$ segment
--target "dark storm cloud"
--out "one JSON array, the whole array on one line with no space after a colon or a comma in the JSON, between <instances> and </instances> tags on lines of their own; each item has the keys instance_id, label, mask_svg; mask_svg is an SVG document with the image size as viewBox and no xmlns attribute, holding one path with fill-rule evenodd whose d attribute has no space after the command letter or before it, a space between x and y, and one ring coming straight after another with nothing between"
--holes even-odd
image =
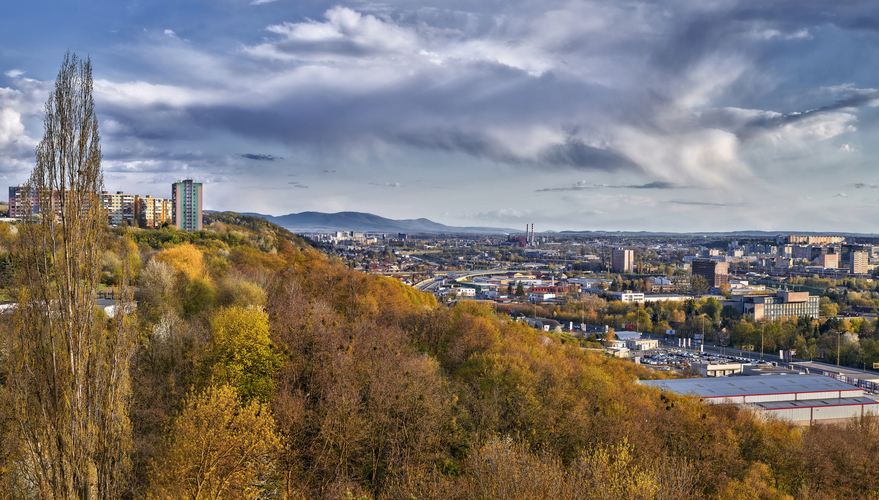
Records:
<instances>
[{"instance_id":1,"label":"dark storm cloud","mask_svg":"<svg viewBox=\"0 0 879 500\"><path fill-rule=\"evenodd\" d=\"M259 161L273 161L277 159L284 159L280 157L275 157L271 155L259 154L251 154L242 154L238 155L244 158Z\"/></svg>"},{"instance_id":2,"label":"dark storm cloud","mask_svg":"<svg viewBox=\"0 0 879 500\"><path fill-rule=\"evenodd\" d=\"M662 181L653 182L641 185L631 185L626 187L637 189L675 189L685 187L673 183Z\"/></svg>"},{"instance_id":3,"label":"dark storm cloud","mask_svg":"<svg viewBox=\"0 0 879 500\"><path fill-rule=\"evenodd\" d=\"M574 139L563 144L548 146L540 156L540 161L546 164L572 167L577 169L610 171L627 170L636 170L640 168L635 163L611 151L587 146L581 141Z\"/></svg>"}]
</instances>

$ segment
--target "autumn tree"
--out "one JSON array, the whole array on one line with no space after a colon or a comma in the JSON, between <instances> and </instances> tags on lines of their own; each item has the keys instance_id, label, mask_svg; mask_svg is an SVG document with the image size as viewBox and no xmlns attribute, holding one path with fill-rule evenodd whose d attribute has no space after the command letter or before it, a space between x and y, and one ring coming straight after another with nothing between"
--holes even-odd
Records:
<instances>
[{"instance_id":1,"label":"autumn tree","mask_svg":"<svg viewBox=\"0 0 879 500\"><path fill-rule=\"evenodd\" d=\"M134 344L133 330L127 315L131 299L127 286L131 259L124 244L118 283L122 303L112 321L106 321L96 304L101 266L105 217L100 196L103 186L98 121L94 111L91 63L66 54L53 91L45 107L44 137L36 148L36 164L27 186L38 196L38 206L26 216L28 224L21 226L21 265L18 278L18 307L10 340L9 387L21 445L17 472L34 486L30 494L45 498L119 498L126 477L131 439L127 412L129 403L129 366Z\"/></svg>"},{"instance_id":2,"label":"autumn tree","mask_svg":"<svg viewBox=\"0 0 879 500\"><path fill-rule=\"evenodd\" d=\"M212 325L214 352L216 359L215 371L218 378L232 385L238 390L238 394L246 401L253 399L268 401L274 392L273 376L280 367L281 362L270 339L268 316L261 308L248 308L234 306L219 311L213 318Z\"/></svg>"},{"instance_id":3,"label":"autumn tree","mask_svg":"<svg viewBox=\"0 0 879 500\"><path fill-rule=\"evenodd\" d=\"M170 499L187 498L196 500L229 498L242 499L261 498L266 481L273 473L275 458L280 448L280 438L276 433L274 420L268 407L256 401L246 404L242 403L233 386L209 387L204 393L192 397L181 414L173 423L163 452L152 468L153 487L149 497L157 499Z\"/></svg>"}]
</instances>

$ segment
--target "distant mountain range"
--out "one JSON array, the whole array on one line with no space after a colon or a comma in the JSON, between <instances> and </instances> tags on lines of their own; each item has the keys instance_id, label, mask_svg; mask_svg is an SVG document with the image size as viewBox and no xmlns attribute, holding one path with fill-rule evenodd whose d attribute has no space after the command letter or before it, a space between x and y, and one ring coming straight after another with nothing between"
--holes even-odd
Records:
<instances>
[{"instance_id":1,"label":"distant mountain range","mask_svg":"<svg viewBox=\"0 0 879 500\"><path fill-rule=\"evenodd\" d=\"M502 234L522 232L512 229L489 227L461 227L449 226L431 221L425 218L417 219L394 220L367 213L353 212L341 212L332 214L316 212L301 212L303 213L274 216L256 213L242 213L242 215L249 215L263 218L294 233L321 233L341 231L351 231L381 233L397 232L402 233L435 233Z\"/></svg>"},{"instance_id":2,"label":"distant mountain range","mask_svg":"<svg viewBox=\"0 0 879 500\"><path fill-rule=\"evenodd\" d=\"M448 226L425 218L396 220L382 217L373 214L357 212L342 212L336 213L306 212L277 216L255 213L240 212L244 215L259 217L295 233L323 233L341 231L352 231L376 233L394 233L487 234L523 234L523 229L488 227L466 227ZM721 232L693 232L685 233L641 231L616 231L597 230L593 231L550 231L538 233L548 235L597 237L602 236L655 237L686 236L757 238L774 238L779 234L809 236L837 236L876 237L872 234L856 233L799 231L771 231L749 230Z\"/></svg>"}]
</instances>

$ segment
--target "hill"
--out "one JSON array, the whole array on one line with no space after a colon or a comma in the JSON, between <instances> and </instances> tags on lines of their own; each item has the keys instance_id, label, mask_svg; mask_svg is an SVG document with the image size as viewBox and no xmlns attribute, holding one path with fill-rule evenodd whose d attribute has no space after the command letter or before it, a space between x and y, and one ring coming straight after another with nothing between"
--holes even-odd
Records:
<instances>
[{"instance_id":1,"label":"hill","mask_svg":"<svg viewBox=\"0 0 879 500\"><path fill-rule=\"evenodd\" d=\"M243 215L259 217L294 232L301 233L314 233L344 231L375 232L434 233L500 234L522 232L514 229L490 227L463 227L449 226L434 222L426 218L397 220L386 218L372 214L359 212L341 212L333 214L309 211L300 213L275 216L256 213L243 213Z\"/></svg>"}]
</instances>

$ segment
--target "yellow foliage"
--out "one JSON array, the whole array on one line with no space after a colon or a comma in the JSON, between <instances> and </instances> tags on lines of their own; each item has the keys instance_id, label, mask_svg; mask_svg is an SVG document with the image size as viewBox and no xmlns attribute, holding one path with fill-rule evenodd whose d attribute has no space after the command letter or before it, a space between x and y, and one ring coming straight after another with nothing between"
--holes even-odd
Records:
<instances>
[{"instance_id":1,"label":"yellow foliage","mask_svg":"<svg viewBox=\"0 0 879 500\"><path fill-rule=\"evenodd\" d=\"M752 465L745 478L741 480L733 480L728 483L722 495L722 499L749 500L793 500L793 497L780 491L773 486L773 475L769 467L762 463L758 462Z\"/></svg>"},{"instance_id":2,"label":"yellow foliage","mask_svg":"<svg viewBox=\"0 0 879 500\"><path fill-rule=\"evenodd\" d=\"M234 306L262 308L266 306L267 296L266 292L257 284L238 278L230 277L223 281L221 296L221 303Z\"/></svg>"},{"instance_id":3,"label":"yellow foliage","mask_svg":"<svg viewBox=\"0 0 879 500\"><path fill-rule=\"evenodd\" d=\"M274 385L272 377L280 366L280 361L275 353L269 335L269 325L268 316L261 308L248 308L233 306L219 311L213 318L212 329L215 355L217 359L217 376L222 380L233 385L242 397L247 400L254 398L266 401L272 396Z\"/></svg>"},{"instance_id":4,"label":"yellow foliage","mask_svg":"<svg viewBox=\"0 0 879 500\"><path fill-rule=\"evenodd\" d=\"M212 387L190 400L171 428L163 453L153 465L152 474L153 488L148 498L161 499L187 498L192 499L256 499L262 495L260 484L271 476L276 456L280 449L280 437L276 434L274 420L268 406L255 402L245 405L241 403L233 387Z\"/></svg>"},{"instance_id":5,"label":"yellow foliage","mask_svg":"<svg viewBox=\"0 0 879 500\"><path fill-rule=\"evenodd\" d=\"M191 244L186 243L161 251L155 258L156 260L170 264L178 271L186 274L191 278L203 278L205 273L204 260L203 253Z\"/></svg>"}]
</instances>

